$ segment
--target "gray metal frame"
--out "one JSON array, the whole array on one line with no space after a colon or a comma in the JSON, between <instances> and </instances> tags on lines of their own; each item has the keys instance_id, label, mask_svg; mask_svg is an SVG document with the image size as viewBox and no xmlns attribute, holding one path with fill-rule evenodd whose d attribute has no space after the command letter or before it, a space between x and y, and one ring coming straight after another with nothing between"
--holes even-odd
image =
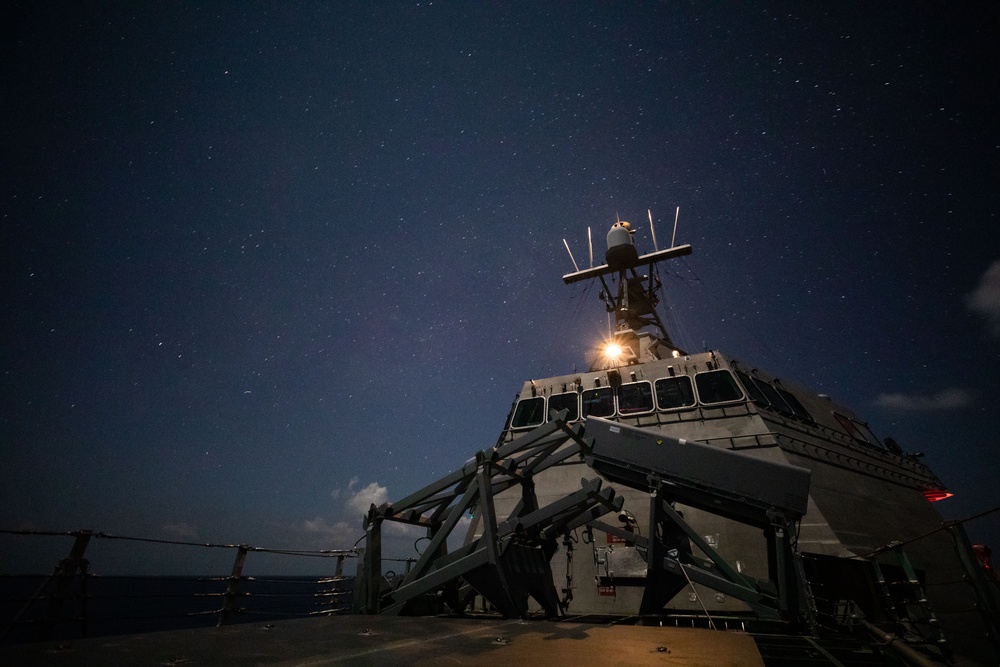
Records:
<instances>
[{"instance_id":1,"label":"gray metal frame","mask_svg":"<svg viewBox=\"0 0 1000 667\"><path fill-rule=\"evenodd\" d=\"M622 584L645 586L640 614L655 614L686 585L697 583L746 602L760 619L811 623L814 617L802 568L794 544L795 525L804 512L810 473L802 468L760 460L705 445L672 439L660 434L593 417L583 424L568 425L564 410L543 425L502 446L480 452L458 470L398 502L370 507L365 523L367 545L358 578L357 605L368 614L417 614L443 610L441 602L460 612L476 591L506 617L526 617L530 596L553 618L564 613L554 587L550 559L558 548L557 538L581 527L597 528L646 553L646 577ZM761 528L767 538L771 580L761 581L749 578L730 565L672 507L678 502ZM622 510L623 500L612 487L603 488L602 478L582 479L580 489L539 508L533 482L534 474L578 456L605 479L650 493L649 524L645 537L599 521L605 514ZM382 576L381 531L386 520L426 527L429 544L401 581L391 584ZM482 534L449 554L446 541L469 511L480 516ZM493 496L520 485L521 498L508 517L498 517ZM692 543L709 559L693 556Z\"/></svg>"},{"instance_id":2,"label":"gray metal frame","mask_svg":"<svg viewBox=\"0 0 1000 667\"><path fill-rule=\"evenodd\" d=\"M366 545L357 595L361 610L370 614L398 614L419 613L428 595L437 594L455 610L462 610L474 589L506 617L523 617L528 613L527 598L532 596L551 617L562 615L548 560L557 549L557 538L607 513L620 511L624 502L612 488L604 488L599 478L581 480L581 489L546 506L539 508L532 476L552 466L582 454L586 445L581 438L582 424L568 426L566 410L552 416L551 421L498 448L481 451L463 467L398 502L370 507L365 523ZM386 520L426 527L430 543L399 585L391 588L382 576L381 555L381 529ZM464 515L471 511L481 516L482 535L449 554L446 542ZM498 517L493 497L519 484L522 497L508 517Z\"/></svg>"},{"instance_id":3,"label":"gray metal frame","mask_svg":"<svg viewBox=\"0 0 1000 667\"><path fill-rule=\"evenodd\" d=\"M768 461L599 418L588 418L586 425L590 445L586 463L610 481L650 493L648 538L602 523L593 525L647 552L647 572L644 581L621 583L645 586L639 614L655 614L691 581L746 602L760 619L814 623L815 612L793 542L797 522L805 512L810 480L808 469ZM760 581L749 578L731 566L674 509L675 502L761 528L767 541L770 580ZM694 556L690 547L692 543L710 560L706 561Z\"/></svg>"}]
</instances>

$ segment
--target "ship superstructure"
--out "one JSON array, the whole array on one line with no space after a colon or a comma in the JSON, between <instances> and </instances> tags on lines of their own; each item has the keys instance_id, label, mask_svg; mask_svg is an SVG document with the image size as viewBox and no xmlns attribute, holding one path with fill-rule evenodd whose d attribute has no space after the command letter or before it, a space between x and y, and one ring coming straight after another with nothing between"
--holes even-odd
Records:
<instances>
[{"instance_id":1,"label":"ship superstructure","mask_svg":"<svg viewBox=\"0 0 1000 667\"><path fill-rule=\"evenodd\" d=\"M984 586L968 541L959 525L945 527L931 502L951 495L940 479L919 459L890 439L879 441L866 422L848 407L718 349L692 353L677 347L656 311L662 286L656 264L692 253L688 244L639 255L630 223L617 221L608 232L606 262L562 276L565 283L596 279L614 326L586 371L525 381L495 448L481 452L453 474L400 501L372 508L367 519L368 543L359 598L368 613L421 613L441 604L461 612L478 595L507 617L542 609L549 615L619 615L709 623L769 622L798 631L892 624L928 654L944 661L954 652L977 660L997 657L996 589ZM380 527L385 520L426 526L430 542L410 573L391 582L380 578ZM448 554L447 538L471 513L472 523L463 549Z\"/></svg>"}]
</instances>

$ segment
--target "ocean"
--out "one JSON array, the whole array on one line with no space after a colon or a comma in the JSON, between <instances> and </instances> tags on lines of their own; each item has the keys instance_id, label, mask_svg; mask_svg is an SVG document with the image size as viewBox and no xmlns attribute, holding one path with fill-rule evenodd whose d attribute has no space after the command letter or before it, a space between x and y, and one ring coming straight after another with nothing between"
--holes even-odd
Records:
<instances>
[{"instance_id":1,"label":"ocean","mask_svg":"<svg viewBox=\"0 0 1000 667\"><path fill-rule=\"evenodd\" d=\"M58 641L90 637L216 626L223 617L225 623L244 623L346 613L350 613L355 577L329 577L263 576L242 578L235 594L228 595L229 577L155 576L74 576L63 582L45 575L0 576L0 645L48 640Z\"/></svg>"}]
</instances>

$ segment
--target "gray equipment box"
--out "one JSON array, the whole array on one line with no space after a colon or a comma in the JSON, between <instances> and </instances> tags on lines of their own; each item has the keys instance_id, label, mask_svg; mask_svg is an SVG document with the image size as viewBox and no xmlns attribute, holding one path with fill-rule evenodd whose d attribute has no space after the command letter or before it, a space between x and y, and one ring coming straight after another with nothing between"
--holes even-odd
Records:
<instances>
[{"instance_id":1,"label":"gray equipment box","mask_svg":"<svg viewBox=\"0 0 1000 667\"><path fill-rule=\"evenodd\" d=\"M584 437L593 442L587 463L610 480L641 490L649 490L653 477L660 481L662 492L673 500L742 521L765 526L772 522L771 513L776 510L792 520L806 514L811 475L808 469L788 464L773 462L731 451L665 435L661 433L595 417L587 417Z\"/></svg>"}]
</instances>

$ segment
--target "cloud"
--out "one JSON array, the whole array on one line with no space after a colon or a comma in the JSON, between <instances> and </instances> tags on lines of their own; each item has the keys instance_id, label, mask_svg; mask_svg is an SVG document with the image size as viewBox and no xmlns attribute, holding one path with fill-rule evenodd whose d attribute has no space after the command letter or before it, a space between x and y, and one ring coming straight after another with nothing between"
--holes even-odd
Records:
<instances>
[{"instance_id":1,"label":"cloud","mask_svg":"<svg viewBox=\"0 0 1000 667\"><path fill-rule=\"evenodd\" d=\"M337 543L342 543L346 535L357 537L362 529L362 517L366 515L371 505L379 506L389 501L389 493L387 488L374 481L363 486L359 478L353 477L345 488L338 488L331 491L330 496L343 502L346 518L332 522L320 516L297 523L297 528ZM426 528L394 521L388 521L382 524L383 538L397 538L393 544L397 551L401 550L409 553L415 540L426 535ZM463 528L467 525L468 519L463 516L462 523ZM465 531L458 531L463 537Z\"/></svg>"},{"instance_id":2,"label":"cloud","mask_svg":"<svg viewBox=\"0 0 1000 667\"><path fill-rule=\"evenodd\" d=\"M348 494L345 500L345 505L349 511L367 515L369 509L372 504L379 506L387 502L389 498L387 487L380 485L376 482L372 482L360 488L356 488L360 483L358 478L353 478L348 485ZM404 537L410 540L425 535L426 529L419 526L393 521L388 521L382 524L385 534Z\"/></svg>"},{"instance_id":3,"label":"cloud","mask_svg":"<svg viewBox=\"0 0 1000 667\"><path fill-rule=\"evenodd\" d=\"M360 520L352 522L342 520L330 521L320 516L314 518L295 523L293 527L296 531L304 532L306 535L296 540L295 547L308 550L331 549L349 549L359 541L365 534Z\"/></svg>"},{"instance_id":4,"label":"cloud","mask_svg":"<svg viewBox=\"0 0 1000 667\"><path fill-rule=\"evenodd\" d=\"M981 278L979 284L975 290L966 296L965 302L969 309L985 318L992 334L1000 338L1000 260L997 260L988 268Z\"/></svg>"},{"instance_id":5,"label":"cloud","mask_svg":"<svg viewBox=\"0 0 1000 667\"><path fill-rule=\"evenodd\" d=\"M180 540L190 540L198 538L198 532L197 527L185 522L174 522L164 524L160 526L161 532L173 539Z\"/></svg>"},{"instance_id":6,"label":"cloud","mask_svg":"<svg viewBox=\"0 0 1000 667\"><path fill-rule=\"evenodd\" d=\"M358 512L366 515L371 504L380 505L388 501L388 490L374 481L361 489L356 488L360 482L359 477L353 477L349 482L346 489L335 488L330 491L330 497L336 500L343 499L345 507L353 513Z\"/></svg>"},{"instance_id":7,"label":"cloud","mask_svg":"<svg viewBox=\"0 0 1000 667\"><path fill-rule=\"evenodd\" d=\"M362 488L355 491L354 487L357 482L356 478L351 481L348 489L349 495L346 500L346 504L349 509L366 515L371 504L378 506L388 501L388 492L386 487L378 485L378 482L373 482Z\"/></svg>"},{"instance_id":8,"label":"cloud","mask_svg":"<svg viewBox=\"0 0 1000 667\"><path fill-rule=\"evenodd\" d=\"M356 534L360 532L360 524L352 525L344 521L339 521L332 524L328 523L327 520L321 517L316 517L313 519L303 521L302 528L307 532L321 535L329 538L342 539L348 535Z\"/></svg>"},{"instance_id":9,"label":"cloud","mask_svg":"<svg viewBox=\"0 0 1000 667\"><path fill-rule=\"evenodd\" d=\"M909 395L897 393L880 394L875 401L876 405L885 408L904 411L934 411L955 409L966 407L972 403L972 394L964 389L956 388L947 388L931 396Z\"/></svg>"}]
</instances>

